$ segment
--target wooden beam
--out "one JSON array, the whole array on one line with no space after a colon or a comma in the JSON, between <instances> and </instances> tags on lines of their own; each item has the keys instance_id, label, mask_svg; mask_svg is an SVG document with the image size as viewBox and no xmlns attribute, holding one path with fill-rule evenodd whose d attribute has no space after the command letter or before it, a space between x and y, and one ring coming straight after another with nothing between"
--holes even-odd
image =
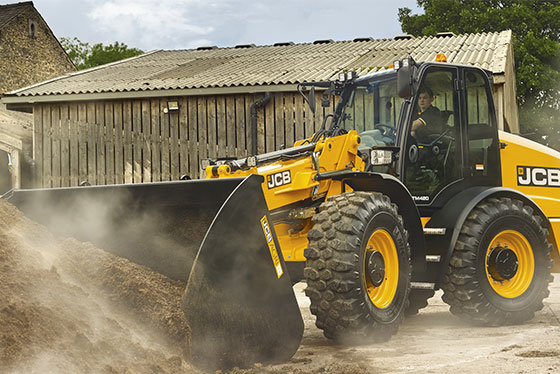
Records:
<instances>
[{"instance_id":1,"label":"wooden beam","mask_svg":"<svg viewBox=\"0 0 560 374\"><path fill-rule=\"evenodd\" d=\"M88 155L87 162L87 172L88 176L87 180L92 186L97 184L97 131L98 133L97 126L95 116L95 105L92 101L91 103L87 103L86 110L86 117L88 133L88 142L87 151Z\"/></svg>"},{"instance_id":2,"label":"wooden beam","mask_svg":"<svg viewBox=\"0 0 560 374\"><path fill-rule=\"evenodd\" d=\"M126 100L122 104L123 147L124 178L123 183L133 183L134 181L133 174L134 176L134 167L133 138L132 129L133 123L132 105L131 101Z\"/></svg>"},{"instance_id":3,"label":"wooden beam","mask_svg":"<svg viewBox=\"0 0 560 374\"><path fill-rule=\"evenodd\" d=\"M21 150L23 149L23 144L22 140L19 139L5 133L0 133L0 143L2 143L6 145L16 149Z\"/></svg>"},{"instance_id":4,"label":"wooden beam","mask_svg":"<svg viewBox=\"0 0 560 374\"><path fill-rule=\"evenodd\" d=\"M113 116L114 150L114 159L115 181L116 184L120 184L124 183L124 176L125 164L124 160L125 154L123 139L123 105L122 101L117 101L113 103Z\"/></svg>"}]
</instances>

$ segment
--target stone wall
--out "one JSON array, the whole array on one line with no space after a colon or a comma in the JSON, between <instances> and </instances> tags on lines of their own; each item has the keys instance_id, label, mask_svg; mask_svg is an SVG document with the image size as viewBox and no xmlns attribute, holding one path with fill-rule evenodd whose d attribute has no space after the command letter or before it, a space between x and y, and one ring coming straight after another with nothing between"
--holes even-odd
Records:
<instances>
[{"instance_id":1,"label":"stone wall","mask_svg":"<svg viewBox=\"0 0 560 374\"><path fill-rule=\"evenodd\" d=\"M56 77L68 72L76 70L64 51L42 18L32 6L28 8L0 29L0 94Z\"/></svg>"}]
</instances>

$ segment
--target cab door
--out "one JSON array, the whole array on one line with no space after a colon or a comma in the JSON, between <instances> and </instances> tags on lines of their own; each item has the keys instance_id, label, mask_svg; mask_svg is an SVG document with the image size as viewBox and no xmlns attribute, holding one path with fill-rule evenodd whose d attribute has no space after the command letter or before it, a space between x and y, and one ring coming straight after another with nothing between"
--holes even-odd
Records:
<instances>
[{"instance_id":1,"label":"cab door","mask_svg":"<svg viewBox=\"0 0 560 374\"><path fill-rule=\"evenodd\" d=\"M418 205L432 205L440 195L463 179L463 165L461 120L462 112L460 108L460 80L459 69L455 67L449 67L441 64L427 66L421 74L420 83L407 118L405 149L405 158L402 170L403 180Z\"/></svg>"}]
</instances>

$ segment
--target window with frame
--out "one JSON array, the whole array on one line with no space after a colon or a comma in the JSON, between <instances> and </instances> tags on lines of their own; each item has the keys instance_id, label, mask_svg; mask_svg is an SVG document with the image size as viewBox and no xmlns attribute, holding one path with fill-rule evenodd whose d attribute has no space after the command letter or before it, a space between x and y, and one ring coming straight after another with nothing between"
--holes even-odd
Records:
<instances>
[{"instance_id":1,"label":"window with frame","mask_svg":"<svg viewBox=\"0 0 560 374\"><path fill-rule=\"evenodd\" d=\"M467 125L466 127L468 151L468 166L472 176L494 176L498 175L499 169L496 122L491 105L492 99L487 78L481 71L473 69L465 69L466 113Z\"/></svg>"},{"instance_id":2,"label":"window with frame","mask_svg":"<svg viewBox=\"0 0 560 374\"><path fill-rule=\"evenodd\" d=\"M29 20L28 25L28 30L30 38L36 38L37 25L35 21L31 20Z\"/></svg>"}]
</instances>

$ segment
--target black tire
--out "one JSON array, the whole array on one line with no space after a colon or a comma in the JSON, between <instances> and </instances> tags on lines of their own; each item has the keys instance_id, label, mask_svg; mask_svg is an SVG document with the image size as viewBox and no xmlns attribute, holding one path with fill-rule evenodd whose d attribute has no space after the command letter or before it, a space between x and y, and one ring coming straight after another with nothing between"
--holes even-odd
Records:
<instances>
[{"instance_id":1,"label":"black tire","mask_svg":"<svg viewBox=\"0 0 560 374\"><path fill-rule=\"evenodd\" d=\"M379 193L359 192L349 192L334 197L321 205L318 212L313 218L313 227L308 234L309 245L304 253L307 259L304 275L307 282L306 294L311 300L310 310L316 317L316 326L321 329L326 337L344 343L360 343L385 341L395 334L404 317L404 311L408 303L411 274L410 249L408 242L408 235L396 207L388 197ZM385 261L384 253L390 263L382 263L383 270L374 273L379 277L375 287L371 277L366 274L366 256L372 265L374 256L381 256ZM374 266L370 265L368 269L372 273Z\"/></svg>"},{"instance_id":2,"label":"black tire","mask_svg":"<svg viewBox=\"0 0 560 374\"><path fill-rule=\"evenodd\" d=\"M405 317L409 317L418 314L419 310L424 308L428 306L428 300L435 295L435 290L415 289L411 289L409 297L409 304L405 312Z\"/></svg>"},{"instance_id":3,"label":"black tire","mask_svg":"<svg viewBox=\"0 0 560 374\"><path fill-rule=\"evenodd\" d=\"M544 226L541 217L533 214L533 209L521 201L508 198L491 198L482 201L475 207L462 227L455 249L446 272L442 286L444 292L443 301L450 305L450 312L475 324L488 325L501 325L518 324L533 318L535 312L543 308L543 301L549 294L548 286L552 279L551 270L552 264L551 255L552 245L547 241L548 231ZM503 261L496 260L496 253L504 251ZM511 258L507 261L505 255Z\"/></svg>"}]
</instances>

